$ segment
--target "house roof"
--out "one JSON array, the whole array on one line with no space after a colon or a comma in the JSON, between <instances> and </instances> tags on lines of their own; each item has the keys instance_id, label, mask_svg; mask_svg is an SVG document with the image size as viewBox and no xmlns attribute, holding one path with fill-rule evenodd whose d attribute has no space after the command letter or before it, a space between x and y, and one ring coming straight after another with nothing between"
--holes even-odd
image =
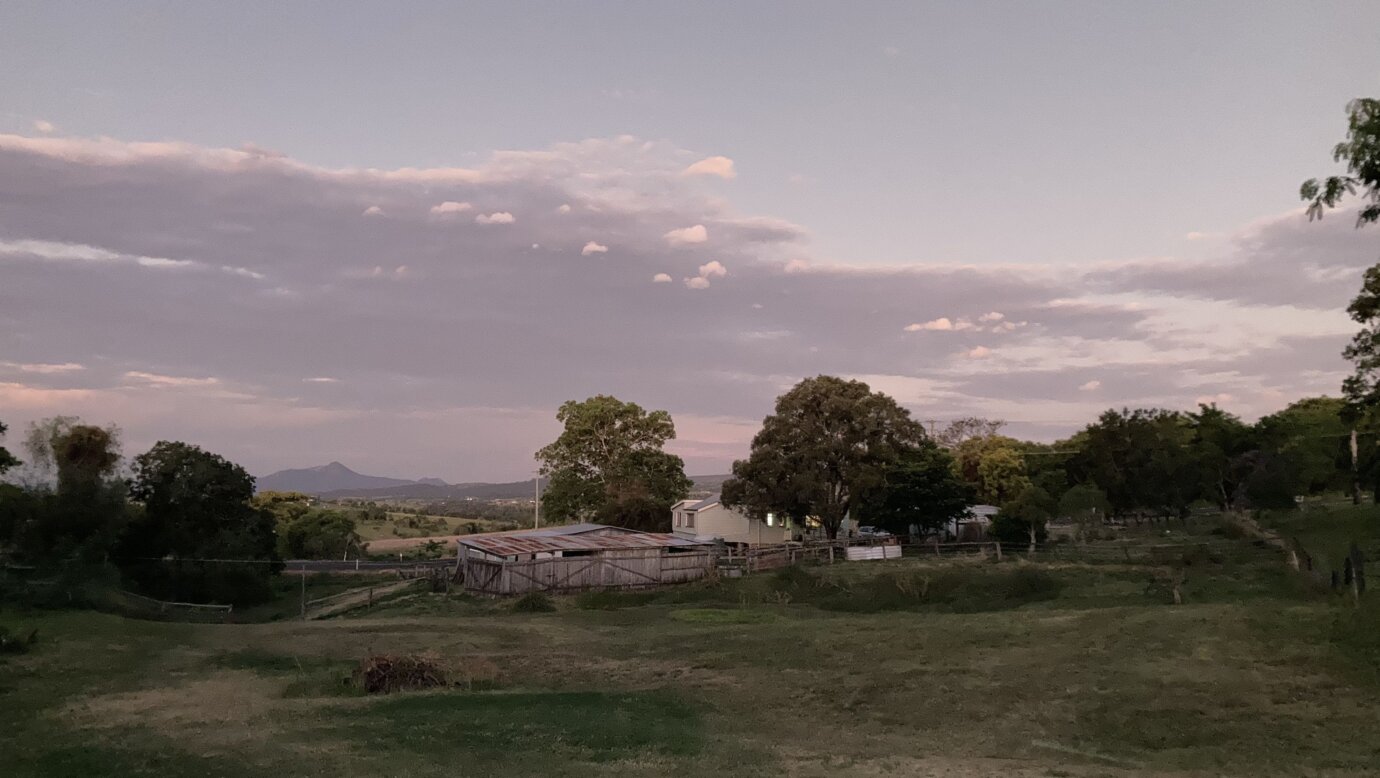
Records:
<instances>
[{"instance_id":1,"label":"house roof","mask_svg":"<svg viewBox=\"0 0 1380 778\"><path fill-rule=\"evenodd\" d=\"M720 494L715 494L711 496L688 505L682 504L689 501L683 501L679 507L684 510L698 510L712 506L720 503Z\"/></svg>"},{"instance_id":2,"label":"house roof","mask_svg":"<svg viewBox=\"0 0 1380 778\"><path fill-rule=\"evenodd\" d=\"M495 556L511 556L520 554L547 553L559 551L594 551L703 546L712 542L665 533L634 532L628 534L612 535L591 535L585 534L543 535L534 533L512 534L480 534L457 537L458 544Z\"/></svg>"}]
</instances>

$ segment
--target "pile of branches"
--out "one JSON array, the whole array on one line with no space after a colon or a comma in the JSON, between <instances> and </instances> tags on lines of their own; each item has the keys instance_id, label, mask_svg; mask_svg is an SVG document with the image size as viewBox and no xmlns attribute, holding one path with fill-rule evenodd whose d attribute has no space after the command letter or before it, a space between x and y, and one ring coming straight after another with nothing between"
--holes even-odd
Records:
<instances>
[{"instance_id":1,"label":"pile of branches","mask_svg":"<svg viewBox=\"0 0 1380 778\"><path fill-rule=\"evenodd\" d=\"M354 674L356 682L369 694L385 694L399 691L420 690L447 686L446 672L432 659L416 655L373 655L361 661Z\"/></svg>"}]
</instances>

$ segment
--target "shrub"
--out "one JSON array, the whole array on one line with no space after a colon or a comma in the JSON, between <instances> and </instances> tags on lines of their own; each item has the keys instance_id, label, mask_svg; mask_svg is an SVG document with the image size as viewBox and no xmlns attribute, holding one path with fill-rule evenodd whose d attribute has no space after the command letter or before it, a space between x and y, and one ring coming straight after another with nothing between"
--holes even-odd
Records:
<instances>
[{"instance_id":1,"label":"shrub","mask_svg":"<svg viewBox=\"0 0 1380 778\"><path fill-rule=\"evenodd\" d=\"M538 613L555 611L556 607L550 598L543 592L530 592L518 598L513 604L512 611L522 613Z\"/></svg>"},{"instance_id":2,"label":"shrub","mask_svg":"<svg viewBox=\"0 0 1380 778\"><path fill-rule=\"evenodd\" d=\"M413 655L376 655L367 658L361 662L354 675L356 681L364 691L370 694L384 694L400 691L435 688L447 685L445 671L429 658Z\"/></svg>"},{"instance_id":3,"label":"shrub","mask_svg":"<svg viewBox=\"0 0 1380 778\"><path fill-rule=\"evenodd\" d=\"M0 654L18 654L27 653L37 641L37 630L32 630L26 635L12 634L8 628L0 626Z\"/></svg>"}]
</instances>

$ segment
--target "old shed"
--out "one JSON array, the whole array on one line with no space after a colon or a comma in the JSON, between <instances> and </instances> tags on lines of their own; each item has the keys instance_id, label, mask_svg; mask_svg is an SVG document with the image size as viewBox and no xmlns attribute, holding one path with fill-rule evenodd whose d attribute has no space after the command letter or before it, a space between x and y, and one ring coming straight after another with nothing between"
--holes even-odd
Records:
<instances>
[{"instance_id":1,"label":"old shed","mask_svg":"<svg viewBox=\"0 0 1380 778\"><path fill-rule=\"evenodd\" d=\"M555 527L542 530L460 536L458 543L455 579L471 592L493 595L516 595L536 591L556 593L604 589L641 588L699 580L715 567L715 552L712 542L677 536L669 533L649 533L596 525L575 525L576 531Z\"/></svg>"}]
</instances>

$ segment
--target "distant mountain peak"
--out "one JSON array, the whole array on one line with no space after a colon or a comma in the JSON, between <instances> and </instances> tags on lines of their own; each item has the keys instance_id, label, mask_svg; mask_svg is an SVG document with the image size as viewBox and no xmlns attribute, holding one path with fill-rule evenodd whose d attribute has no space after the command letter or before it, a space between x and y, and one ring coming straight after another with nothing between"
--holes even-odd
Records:
<instances>
[{"instance_id":1,"label":"distant mountain peak","mask_svg":"<svg viewBox=\"0 0 1380 778\"><path fill-rule=\"evenodd\" d=\"M416 484L414 480L382 477L360 474L338 461L333 461L328 464L307 468L282 470L257 479L256 488L260 491L293 491L314 494L345 490L374 489Z\"/></svg>"}]
</instances>

